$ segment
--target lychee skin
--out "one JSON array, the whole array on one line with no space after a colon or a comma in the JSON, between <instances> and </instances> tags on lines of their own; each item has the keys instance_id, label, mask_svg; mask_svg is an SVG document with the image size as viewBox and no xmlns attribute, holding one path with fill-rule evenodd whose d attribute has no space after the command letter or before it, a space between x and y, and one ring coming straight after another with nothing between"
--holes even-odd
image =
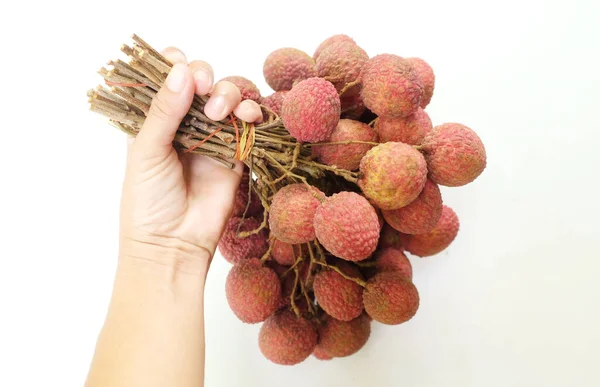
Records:
<instances>
[{"instance_id":1,"label":"lychee skin","mask_svg":"<svg viewBox=\"0 0 600 387\"><path fill-rule=\"evenodd\" d=\"M420 105L424 109L430 102L434 91L435 83L435 76L433 70L429 64L422 59L413 57L414 58L405 58L413 67L419 76L422 82L424 90Z\"/></svg>"},{"instance_id":2,"label":"lychee skin","mask_svg":"<svg viewBox=\"0 0 600 387\"><path fill-rule=\"evenodd\" d=\"M354 170L358 169L362 158L374 145L359 143L355 144L343 144L336 145L330 144L312 146L313 152L322 163L344 169L350 170ZM377 135L373 129L368 125L358 121L346 119L341 119L333 132L329 142L359 141L370 142L377 142Z\"/></svg>"},{"instance_id":3,"label":"lychee skin","mask_svg":"<svg viewBox=\"0 0 600 387\"><path fill-rule=\"evenodd\" d=\"M342 90L346 84L356 81L360 74L362 67L369 59L368 54L361 48L352 42L345 41L336 43L329 46L322 51L316 62L318 76L326 79L334 84L338 92Z\"/></svg>"},{"instance_id":4,"label":"lychee skin","mask_svg":"<svg viewBox=\"0 0 600 387\"><path fill-rule=\"evenodd\" d=\"M376 270L378 273L391 271L400 273L408 279L412 281L413 273L412 265L402 250L390 247L376 251L374 255L376 262Z\"/></svg>"},{"instance_id":5,"label":"lychee skin","mask_svg":"<svg viewBox=\"0 0 600 387\"><path fill-rule=\"evenodd\" d=\"M252 231L259 227L261 222L254 218L250 217L243 219L239 217L231 217L227 223L218 245L219 250L225 259L230 263L235 264L242 260L253 258L259 258L267 252L268 246L266 230L262 230L258 233L241 239L237 236L239 223L243 222L240 231Z\"/></svg>"},{"instance_id":6,"label":"lychee skin","mask_svg":"<svg viewBox=\"0 0 600 387\"><path fill-rule=\"evenodd\" d=\"M281 117L285 127L294 138L300 142L320 142L329 140L339 121L341 110L341 102L335 87L329 82L321 78L311 78L300 82L288 93L283 101L281 111Z\"/></svg>"},{"instance_id":7,"label":"lychee skin","mask_svg":"<svg viewBox=\"0 0 600 387\"><path fill-rule=\"evenodd\" d=\"M387 223L402 233L409 234L423 234L432 230L438 222L442 214L442 197L438 186L431 180L427 179L425 186L417 198L405 207L394 210L384 210L383 215Z\"/></svg>"},{"instance_id":8,"label":"lychee skin","mask_svg":"<svg viewBox=\"0 0 600 387\"><path fill-rule=\"evenodd\" d=\"M451 187L461 186L472 182L482 173L486 166L486 151L480 138L473 130L464 125L456 123L447 123L435 127L424 139L422 143L422 149L428 164L430 178L438 184Z\"/></svg>"},{"instance_id":9,"label":"lychee skin","mask_svg":"<svg viewBox=\"0 0 600 387\"><path fill-rule=\"evenodd\" d=\"M263 72L266 82L274 91L291 90L294 83L313 77L317 76L315 62L309 55L302 51L294 48L282 48L272 52L266 59L263 66Z\"/></svg>"},{"instance_id":10,"label":"lychee skin","mask_svg":"<svg viewBox=\"0 0 600 387\"><path fill-rule=\"evenodd\" d=\"M269 217L268 221L271 232L277 239L286 243L295 244L307 243L315 239L314 219L317 208L325 197L323 193L313 186L312 191L304 184L298 183L285 186L274 195L269 212Z\"/></svg>"},{"instance_id":11,"label":"lychee skin","mask_svg":"<svg viewBox=\"0 0 600 387\"><path fill-rule=\"evenodd\" d=\"M284 99L288 92L289 91L278 91L266 97L262 100L262 104L270 109L279 116L281 115L281 108Z\"/></svg>"},{"instance_id":12,"label":"lychee skin","mask_svg":"<svg viewBox=\"0 0 600 387\"><path fill-rule=\"evenodd\" d=\"M316 358L320 360L325 361L333 359L333 357L326 353L321 349L320 349L318 345L313 352L313 356Z\"/></svg>"},{"instance_id":13,"label":"lychee skin","mask_svg":"<svg viewBox=\"0 0 600 387\"><path fill-rule=\"evenodd\" d=\"M275 238L273 242L273 247L271 253L272 258L280 265L289 266L293 265L296 259L296 255L294 251L293 245L283 242Z\"/></svg>"},{"instance_id":14,"label":"lychee skin","mask_svg":"<svg viewBox=\"0 0 600 387\"><path fill-rule=\"evenodd\" d=\"M378 207L383 210L389 210L401 208L415 200L422 190L425 184L427 176L427 165L422 154L411 146L400 142L388 142L377 146L368 151L361 161L360 168L362 175L358 180L358 184L365 196Z\"/></svg>"},{"instance_id":15,"label":"lychee skin","mask_svg":"<svg viewBox=\"0 0 600 387\"><path fill-rule=\"evenodd\" d=\"M243 215L250 197L250 203L245 216L258 216L262 214L263 210L262 204L258 196L254 190L251 191L251 196L248 195L249 187L249 175L248 171L244 171L240 184L237 189L232 212L232 217L240 217Z\"/></svg>"},{"instance_id":16,"label":"lychee skin","mask_svg":"<svg viewBox=\"0 0 600 387\"><path fill-rule=\"evenodd\" d=\"M276 273L271 269L267 267L263 267L260 261L255 258L238 262L230 271L226 281L226 295L229 306L237 317L243 322L252 324L264 321L269 316L275 312L281 301L281 292L280 281Z\"/></svg>"},{"instance_id":17,"label":"lychee skin","mask_svg":"<svg viewBox=\"0 0 600 387\"><path fill-rule=\"evenodd\" d=\"M381 228L380 238L379 241L378 248L382 248L391 247L398 249L403 250L401 241L401 237L400 233L388 224L385 222Z\"/></svg>"},{"instance_id":18,"label":"lychee skin","mask_svg":"<svg viewBox=\"0 0 600 387\"><path fill-rule=\"evenodd\" d=\"M362 296L363 288L355 282L347 279L338 273L330 269L319 271L315 277L313 286L316 299L318 303L326 313L335 318L342 321L349 321L354 319L362 313L363 309ZM363 278L358 268L348 265L339 267L345 274L353 278L358 278L362 280Z\"/></svg>"},{"instance_id":19,"label":"lychee skin","mask_svg":"<svg viewBox=\"0 0 600 387\"><path fill-rule=\"evenodd\" d=\"M354 40L350 37L346 35L342 34L338 34L340 35L335 35L328 38L321 43L317 48L313 56L314 60L316 61L319 57L322 51L324 50L331 45L342 42L349 42L355 44L356 44Z\"/></svg>"},{"instance_id":20,"label":"lychee skin","mask_svg":"<svg viewBox=\"0 0 600 387\"><path fill-rule=\"evenodd\" d=\"M423 88L421 80L411 64L403 58L390 54L381 54L372 58L363 66L360 77L362 85L361 95L366 107L379 116L390 117L406 117L416 112L420 104L423 92Z\"/></svg>"},{"instance_id":21,"label":"lychee skin","mask_svg":"<svg viewBox=\"0 0 600 387\"><path fill-rule=\"evenodd\" d=\"M315 350L319 350L325 354L335 357L344 357L352 355L359 351L367 342L371 332L370 320L364 313L351 321L340 321L330 317L325 319L322 325L319 326L319 342Z\"/></svg>"},{"instance_id":22,"label":"lychee skin","mask_svg":"<svg viewBox=\"0 0 600 387\"><path fill-rule=\"evenodd\" d=\"M351 96L345 94L340 96L341 106L341 117L348 119L359 120L365 111L366 109L362 100L359 94Z\"/></svg>"},{"instance_id":23,"label":"lychee skin","mask_svg":"<svg viewBox=\"0 0 600 387\"><path fill-rule=\"evenodd\" d=\"M381 323L391 325L395 325L403 323L411 319L417 312L419 305L419 295L417 290L413 283L400 273L389 271L377 274L368 281L363 296L363 300L366 312L375 320Z\"/></svg>"},{"instance_id":24,"label":"lychee skin","mask_svg":"<svg viewBox=\"0 0 600 387\"><path fill-rule=\"evenodd\" d=\"M364 197L352 192L340 192L325 199L317 209L314 219L314 229L317 238L324 248L337 257L350 261L360 261L369 257L376 249L379 237L380 228L377 214L375 210Z\"/></svg>"},{"instance_id":25,"label":"lychee skin","mask_svg":"<svg viewBox=\"0 0 600 387\"><path fill-rule=\"evenodd\" d=\"M416 112L406 117L379 117L376 122L374 128L378 134L380 142L402 142L411 145L420 145L424 138L432 129L432 122L427 113L423 109L419 108Z\"/></svg>"},{"instance_id":26,"label":"lychee skin","mask_svg":"<svg viewBox=\"0 0 600 387\"><path fill-rule=\"evenodd\" d=\"M313 351L317 344L317 334L312 324L307 320L301 317L296 317L290 310L283 310L274 314L267 319L262 326L259 333L259 348L264 356L271 361L277 364L284 365L292 365L297 364L305 360Z\"/></svg>"},{"instance_id":27,"label":"lychee skin","mask_svg":"<svg viewBox=\"0 0 600 387\"><path fill-rule=\"evenodd\" d=\"M430 232L423 234L414 235L404 234L399 234L405 250L416 256L425 257L437 254L447 248L453 242L457 235L459 228L459 221L457 215L450 207L443 206L442 214L438 222Z\"/></svg>"},{"instance_id":28,"label":"lychee skin","mask_svg":"<svg viewBox=\"0 0 600 387\"><path fill-rule=\"evenodd\" d=\"M222 79L221 81L227 81L232 83L237 86L240 91L243 100L252 100L260 104L262 98L259 90L255 84L247 78L240 76L230 76Z\"/></svg>"}]
</instances>

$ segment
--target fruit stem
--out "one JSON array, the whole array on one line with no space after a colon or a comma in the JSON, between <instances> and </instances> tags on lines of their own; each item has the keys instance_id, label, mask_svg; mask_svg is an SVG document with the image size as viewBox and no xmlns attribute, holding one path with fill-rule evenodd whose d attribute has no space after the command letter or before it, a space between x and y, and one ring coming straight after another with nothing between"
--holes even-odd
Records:
<instances>
[{"instance_id":1,"label":"fruit stem","mask_svg":"<svg viewBox=\"0 0 600 387\"><path fill-rule=\"evenodd\" d=\"M298 284L299 278L299 271L297 267L294 267L295 277L294 283L290 298L291 305L292 309L298 318L299 316L300 318L300 312L295 302L295 298L296 290Z\"/></svg>"},{"instance_id":2,"label":"fruit stem","mask_svg":"<svg viewBox=\"0 0 600 387\"><path fill-rule=\"evenodd\" d=\"M341 96L350 89L355 86L359 84L360 82L357 80L354 81L346 84L339 93L339 96Z\"/></svg>"},{"instance_id":3,"label":"fruit stem","mask_svg":"<svg viewBox=\"0 0 600 387\"><path fill-rule=\"evenodd\" d=\"M264 263L271 255L274 243L274 239L272 236L269 240L269 247L267 251L262 257L261 256L260 262Z\"/></svg>"},{"instance_id":4,"label":"fruit stem","mask_svg":"<svg viewBox=\"0 0 600 387\"><path fill-rule=\"evenodd\" d=\"M351 277L342 272L337 266L328 264L323 262L320 262L316 261L315 263L331 269L338 273L339 274L346 279L350 280L356 283L362 287L366 287L366 282L358 278Z\"/></svg>"}]
</instances>

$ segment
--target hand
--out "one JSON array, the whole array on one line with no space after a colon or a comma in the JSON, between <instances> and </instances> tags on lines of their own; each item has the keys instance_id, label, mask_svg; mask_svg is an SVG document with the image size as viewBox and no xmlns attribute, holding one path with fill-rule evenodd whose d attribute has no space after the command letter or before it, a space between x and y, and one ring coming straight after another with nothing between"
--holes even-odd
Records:
<instances>
[{"instance_id":1,"label":"hand","mask_svg":"<svg viewBox=\"0 0 600 387\"><path fill-rule=\"evenodd\" d=\"M174 65L163 86L154 99L144 124L136 138L129 139L126 173L123 188L121 208L121 256L152 260L169 265L177 265L181 268L181 255L186 257L185 265L197 265L198 257L203 257L206 264L210 262L232 207L235 193L244 167L239 161L233 170L205 156L179 153L171 145L179 125L190 107L194 93L201 95L211 94L204 111L211 120L220 121L232 112L246 122L254 122L263 118L258 103L250 100L241 101L240 90L232 83L223 81L213 85L213 69L204 61L194 61L188 64L185 55L173 47L162 52ZM180 261L175 263L171 261L176 255Z\"/></svg>"}]
</instances>

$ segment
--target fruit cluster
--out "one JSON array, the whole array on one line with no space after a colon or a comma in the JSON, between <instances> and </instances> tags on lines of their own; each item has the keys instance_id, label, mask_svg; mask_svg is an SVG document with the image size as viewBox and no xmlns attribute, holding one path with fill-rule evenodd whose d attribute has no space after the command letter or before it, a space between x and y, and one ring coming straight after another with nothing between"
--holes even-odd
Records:
<instances>
[{"instance_id":1,"label":"fruit cluster","mask_svg":"<svg viewBox=\"0 0 600 387\"><path fill-rule=\"evenodd\" d=\"M480 175L486 166L486 153L481 140L473 130L462 124L446 123L434 127L425 109L433 96L435 77L431 68L423 59L384 54L371 57L347 35L336 35L325 40L311 56L297 49L283 48L270 53L264 64L264 77L275 93L263 98L254 83L240 76L226 78L239 87L244 98L255 100L265 106L265 117L280 117L285 128L303 149L309 149L315 161L334 168L319 177L308 176L301 182L281 184L272 196L265 199L258 192L262 185L274 183L255 178L248 168L238 190L233 212L219 244L220 252L233 266L226 280L226 296L231 309L240 320L246 323L264 322L259 332L259 347L264 356L277 364L290 365L300 363L310 355L323 360L352 355L362 348L369 338L371 321L392 325L404 323L415 315L419 306L419 294L412 280L412 266L405 253L421 257L431 256L447 248L457 235L460 223L454 211L443 204L439 185L453 187L468 184ZM336 170L355 171L356 181L342 178Z\"/></svg>"}]
</instances>

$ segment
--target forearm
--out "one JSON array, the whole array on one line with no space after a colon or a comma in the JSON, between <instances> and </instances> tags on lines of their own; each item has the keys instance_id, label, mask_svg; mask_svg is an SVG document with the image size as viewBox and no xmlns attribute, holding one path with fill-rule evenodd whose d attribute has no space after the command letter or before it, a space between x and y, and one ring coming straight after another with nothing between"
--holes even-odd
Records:
<instances>
[{"instance_id":1,"label":"forearm","mask_svg":"<svg viewBox=\"0 0 600 387\"><path fill-rule=\"evenodd\" d=\"M126 387L140 386L149 387L160 386L197 387L203 385L204 373L204 326L203 305L204 285L210 257L208 252L200 249L167 248L144 244L128 244L121 254L115 280L113 294L105 324L100 334L86 387Z\"/></svg>"}]
</instances>

